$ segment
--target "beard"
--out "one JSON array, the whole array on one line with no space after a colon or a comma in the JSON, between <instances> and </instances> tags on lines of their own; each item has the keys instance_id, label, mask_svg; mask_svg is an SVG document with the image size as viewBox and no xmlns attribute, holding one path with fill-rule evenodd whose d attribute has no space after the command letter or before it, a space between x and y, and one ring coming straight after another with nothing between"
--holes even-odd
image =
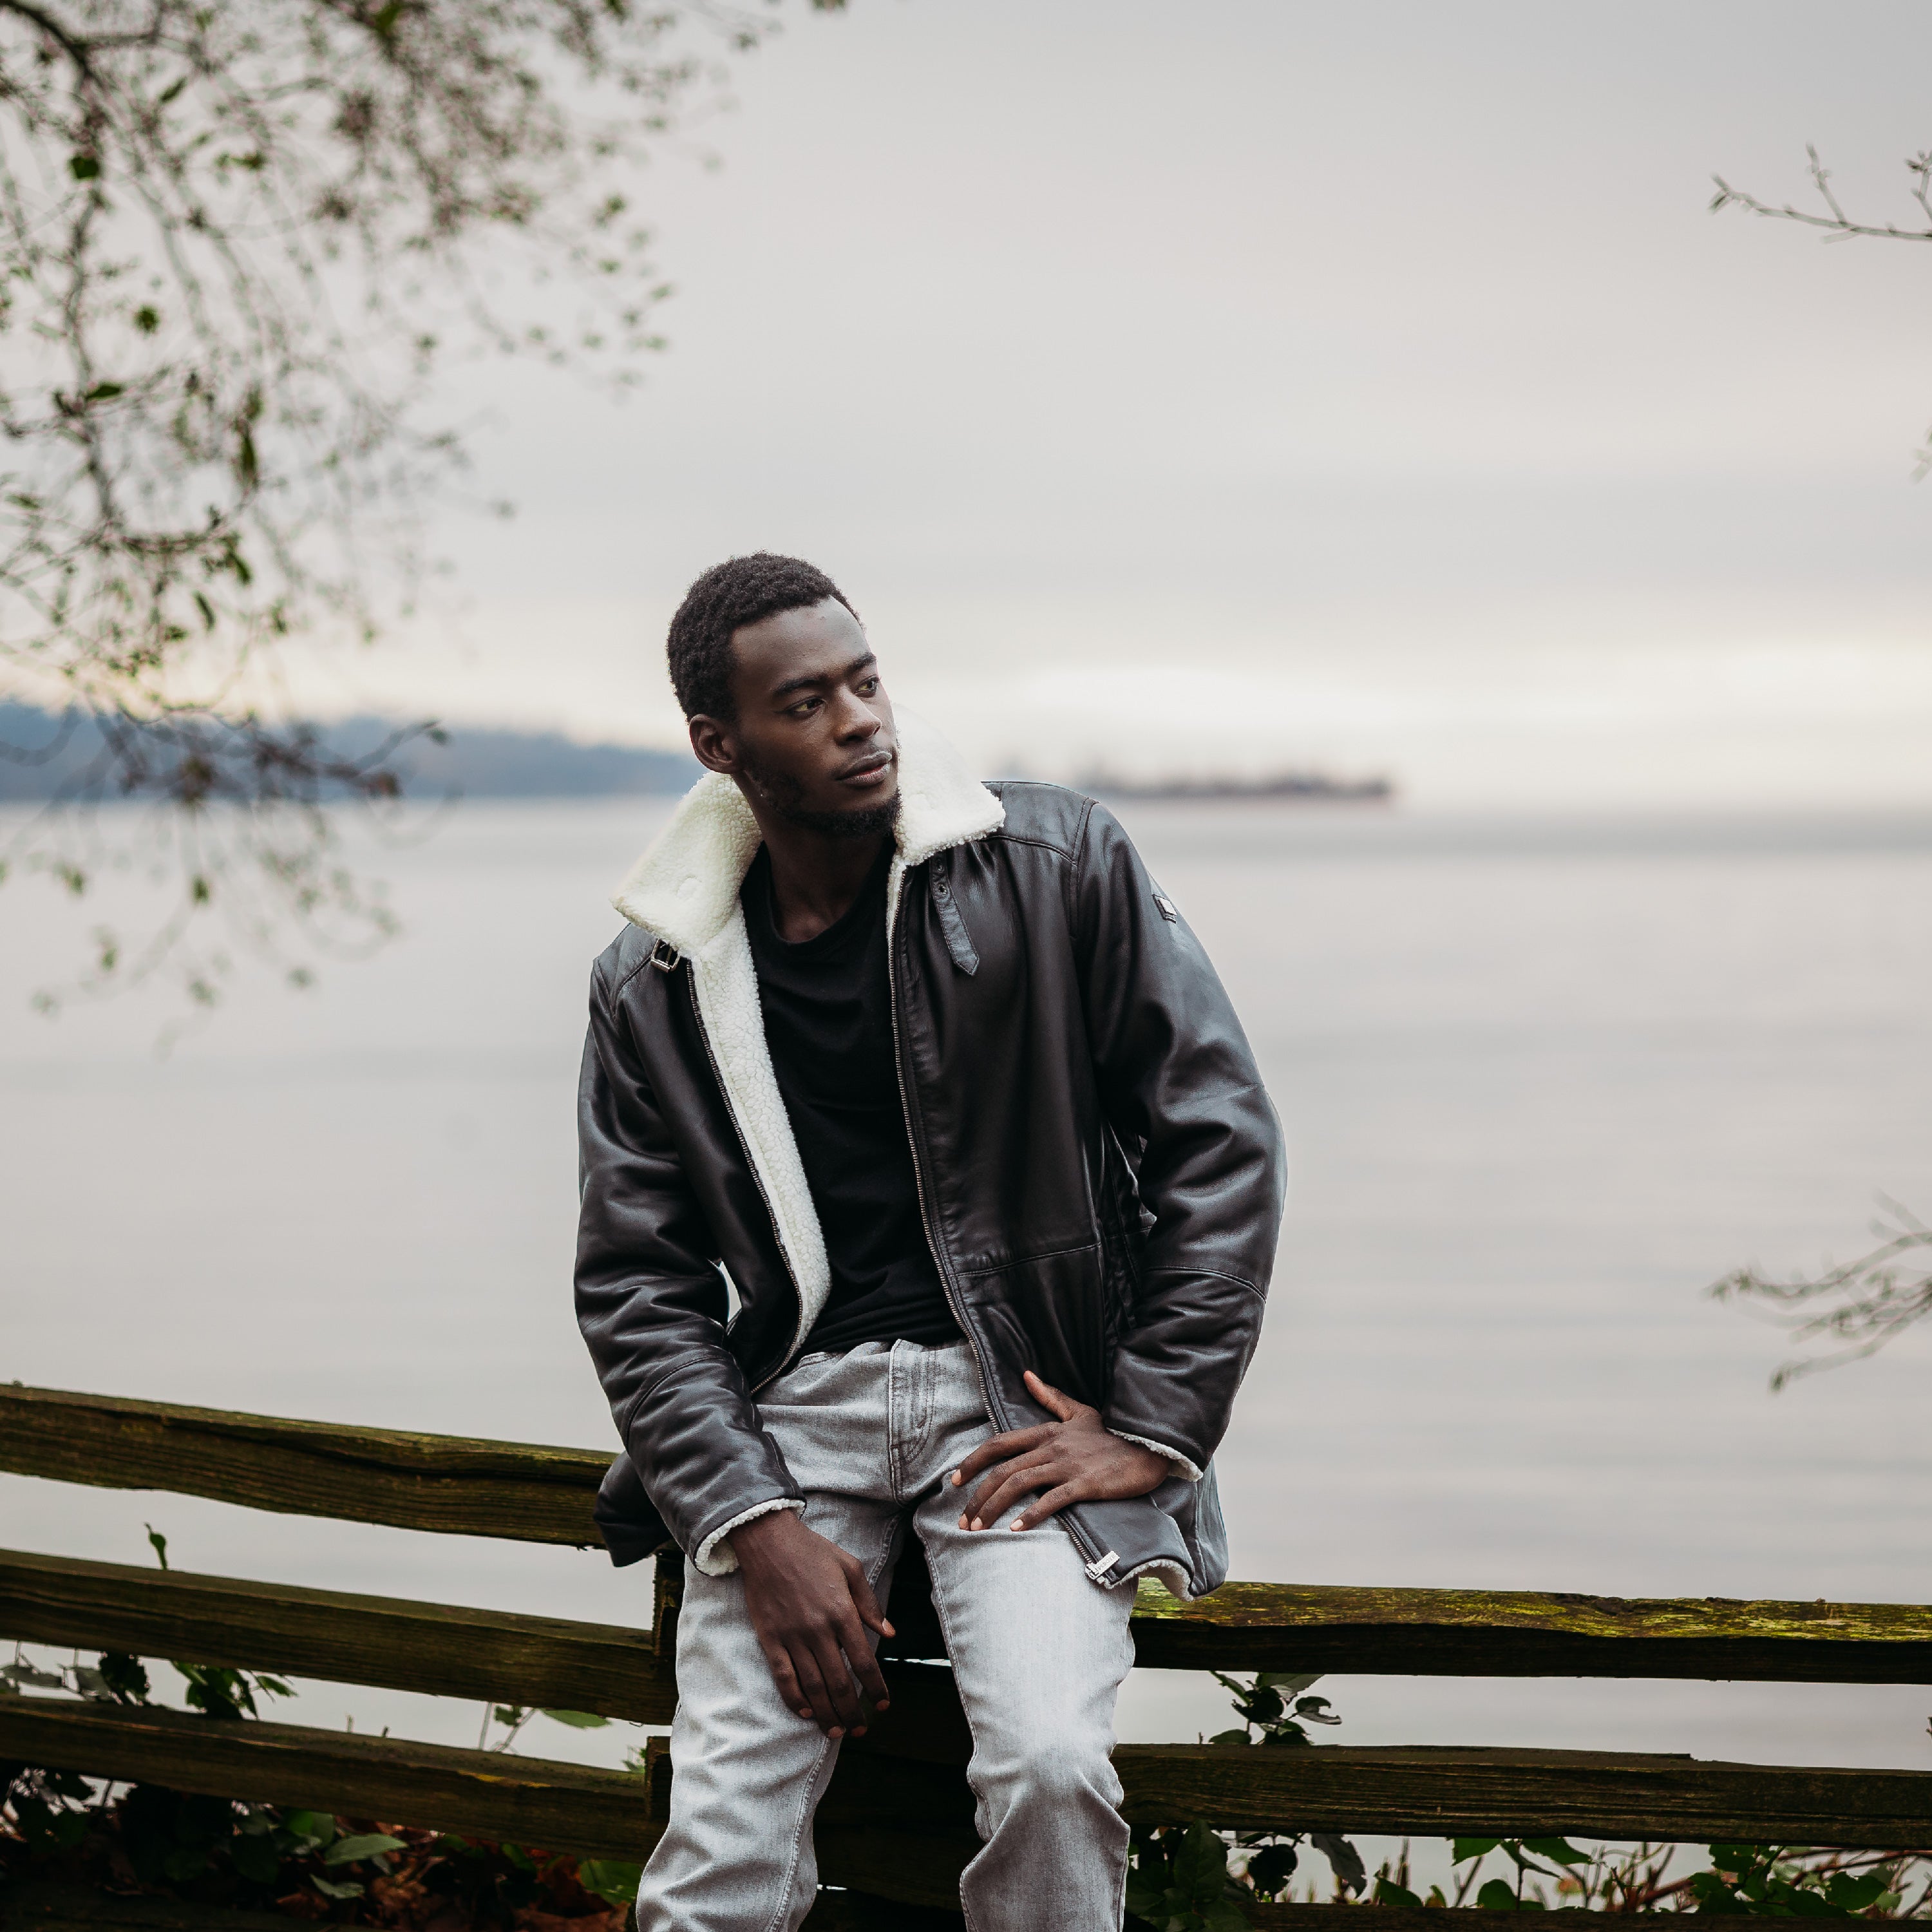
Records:
<instances>
[{"instance_id":1,"label":"beard","mask_svg":"<svg viewBox=\"0 0 1932 1932\"><path fill-rule=\"evenodd\" d=\"M744 768L745 777L767 806L787 823L832 838L856 840L892 832L900 817L902 800L896 789L890 800L840 812L812 810L800 804L804 790L800 782L789 775L770 771L747 758Z\"/></svg>"}]
</instances>

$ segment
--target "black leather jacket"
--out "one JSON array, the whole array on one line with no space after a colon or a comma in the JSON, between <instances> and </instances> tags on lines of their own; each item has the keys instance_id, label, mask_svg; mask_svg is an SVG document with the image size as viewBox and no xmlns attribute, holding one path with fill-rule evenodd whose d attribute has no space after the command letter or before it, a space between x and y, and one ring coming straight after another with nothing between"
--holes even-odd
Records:
<instances>
[{"instance_id":1,"label":"black leather jacket","mask_svg":"<svg viewBox=\"0 0 1932 1932\"><path fill-rule=\"evenodd\" d=\"M951 1305L974 1350L994 1425L1016 1428L1045 1419L1021 1380L1026 1369L1100 1409L1109 1429L1173 1456L1177 1472L1147 1498L1077 1504L1060 1515L1096 1581L1112 1586L1152 1568L1190 1597L1224 1580L1226 1540L1210 1465L1258 1334L1283 1204L1284 1167L1279 1127L1242 1029L1202 946L1106 808L1066 789L1028 782L980 788L902 730L902 818L889 957L898 1065L927 1235ZM595 964L580 1100L583 1201L576 1280L578 1316L625 1446L602 1487L598 1521L616 1562L638 1561L672 1539L709 1570L734 1568L723 1530L799 1489L758 1417L755 1393L796 1354L824 1265L770 1073L753 991L748 1022L736 887L757 844L742 803L705 780L617 899L634 922Z\"/></svg>"}]
</instances>

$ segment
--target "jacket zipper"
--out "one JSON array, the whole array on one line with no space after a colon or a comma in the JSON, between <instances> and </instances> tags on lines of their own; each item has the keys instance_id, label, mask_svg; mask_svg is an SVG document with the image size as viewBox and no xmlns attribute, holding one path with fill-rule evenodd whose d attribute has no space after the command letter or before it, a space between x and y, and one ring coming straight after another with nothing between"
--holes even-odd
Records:
<instances>
[{"instance_id":1,"label":"jacket zipper","mask_svg":"<svg viewBox=\"0 0 1932 1932\"><path fill-rule=\"evenodd\" d=\"M772 1229L775 1245L784 1265L788 1280L793 1288L795 1304L802 1310L802 1300L776 1214L756 1162L745 1142L724 1076L711 1043L696 994L694 970L687 961L686 980L694 1021L740 1143L746 1166L766 1206ZM753 1394L776 1377L784 1367L787 1354L782 1354L778 1364L764 1376L749 1383L749 1392Z\"/></svg>"},{"instance_id":2,"label":"jacket zipper","mask_svg":"<svg viewBox=\"0 0 1932 1932\"><path fill-rule=\"evenodd\" d=\"M888 931L888 1001L895 1046L895 1067L913 1161L922 1228L950 1309L971 1349L988 1412L1003 1432L1010 1426L996 1382L990 1373L978 1332L968 1316L947 1260L935 1236L929 1209L925 1142L917 1126L905 1068L904 1042L900 1021L898 982L893 969L898 952L897 915L903 904L903 890L894 905L893 929ZM1069 1509L1058 1513L1094 1580L1099 1582L1108 1564L1096 1544Z\"/></svg>"}]
</instances>

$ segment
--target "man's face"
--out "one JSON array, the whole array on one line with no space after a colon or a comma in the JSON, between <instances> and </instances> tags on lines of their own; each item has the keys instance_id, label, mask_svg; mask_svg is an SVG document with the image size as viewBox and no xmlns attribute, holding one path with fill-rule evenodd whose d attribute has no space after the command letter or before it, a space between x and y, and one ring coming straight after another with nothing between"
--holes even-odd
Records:
<instances>
[{"instance_id":1,"label":"man's face","mask_svg":"<svg viewBox=\"0 0 1932 1932\"><path fill-rule=\"evenodd\" d=\"M898 748L892 714L872 650L856 617L835 598L788 611L738 629L731 640L735 721L693 720L692 743L701 761L738 779L754 800L786 820L831 835L867 836L890 828L898 806Z\"/></svg>"}]
</instances>

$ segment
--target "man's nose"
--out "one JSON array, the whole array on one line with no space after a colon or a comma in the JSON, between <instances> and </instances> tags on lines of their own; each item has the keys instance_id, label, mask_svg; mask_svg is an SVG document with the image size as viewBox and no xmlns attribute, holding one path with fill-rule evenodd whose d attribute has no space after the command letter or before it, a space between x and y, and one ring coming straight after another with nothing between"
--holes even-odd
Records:
<instances>
[{"instance_id":1,"label":"man's nose","mask_svg":"<svg viewBox=\"0 0 1932 1932\"><path fill-rule=\"evenodd\" d=\"M884 719L854 693L845 694L837 722L838 735L842 742L860 740L876 735L883 727Z\"/></svg>"}]
</instances>

